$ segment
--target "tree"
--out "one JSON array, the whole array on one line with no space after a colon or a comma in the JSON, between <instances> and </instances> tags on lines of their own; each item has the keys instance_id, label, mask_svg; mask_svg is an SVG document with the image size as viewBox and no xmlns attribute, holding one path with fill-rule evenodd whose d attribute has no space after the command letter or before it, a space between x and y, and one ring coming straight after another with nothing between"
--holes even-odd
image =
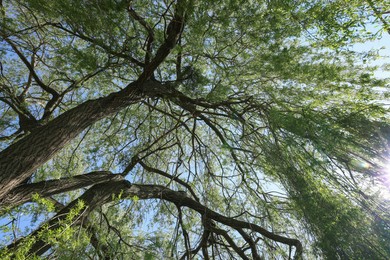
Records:
<instances>
[{"instance_id":1,"label":"tree","mask_svg":"<svg viewBox=\"0 0 390 260\"><path fill-rule=\"evenodd\" d=\"M390 227L389 202L379 190L389 191L385 167L390 131L388 117L386 80L373 77L376 68L367 64L376 57L376 52L360 53L352 50L353 44L375 39L388 29L386 1L245 1L123 1L115 0L85 1L77 0L67 1L1 1L0 52L1 149L0 156L0 209L4 219L11 218L9 225L2 226L3 240L2 259L39 257L67 259L76 256L93 259L167 259L216 258L271 259L275 258L386 259L390 257ZM23 213L40 225L34 230L18 230L13 223ZM383 27L376 33L370 33L366 25L377 22Z\"/></svg>"}]
</instances>

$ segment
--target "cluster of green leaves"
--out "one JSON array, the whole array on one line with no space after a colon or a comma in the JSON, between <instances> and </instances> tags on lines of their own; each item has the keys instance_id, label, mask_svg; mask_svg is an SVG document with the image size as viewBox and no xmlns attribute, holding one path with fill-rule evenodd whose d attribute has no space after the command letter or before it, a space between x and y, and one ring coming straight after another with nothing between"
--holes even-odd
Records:
<instances>
[{"instance_id":1,"label":"cluster of green leaves","mask_svg":"<svg viewBox=\"0 0 390 260\"><path fill-rule=\"evenodd\" d=\"M363 62L374 58L375 53L358 53L349 48L355 43L375 39L381 32L370 33L366 24L372 21L370 6L359 1L243 1L203 1L191 3L178 45L154 73L155 80L166 82L177 81L175 87L189 98L215 105L215 109L194 105L203 117L186 110L172 97L149 97L91 126L33 175L32 182L65 177L101 169L121 173L136 155L147 165L185 180L199 197L202 204L229 217L235 216L281 234L298 238L304 242L306 258L321 256L330 259L387 259L390 254L388 202L375 193L383 187L383 164L388 149L389 127L388 107L376 103L386 99L388 80L373 77L374 69ZM19 0L14 3L5 0L6 16L0 24L26 56L40 57L34 69L40 77L58 92L66 92L53 117L90 99L105 96L124 87L139 76L142 71L129 57L143 62L147 51L145 46L150 36L144 27L128 15L130 6L154 29L153 55L166 36L167 24L175 11L167 1L65 1ZM125 199L118 196L113 203L96 210L88 219L101 248L91 248L91 230L69 226L81 209L80 205L57 230L46 229L44 238L53 245L56 256L68 259L76 253L86 256L95 256L103 253L113 258L127 255L147 259L181 256L186 245L179 233L177 206L156 200L144 202L135 197ZM0 77L0 83L8 86L6 91L1 88L1 97L19 96L27 87L29 72L4 41L0 41L4 79ZM164 185L175 190L184 190L181 185L146 170L138 164L132 169L127 178L133 183ZM29 89L23 106L39 119L50 95L34 84ZM183 210L184 227L192 241L198 241L202 233L201 216L189 210ZM269 239L260 238L257 246L265 259L281 256L288 258L288 248ZM18 128L17 114L1 102L0 113L0 129L7 134ZM35 198L41 207L26 205L38 216L54 210L45 199ZM83 191L78 190L54 196L59 202L66 204L78 197ZM34 241L31 237L17 254L24 255ZM232 234L240 247L246 242L237 234ZM386 1L377 1L377 7L386 11ZM222 247L219 255L226 258L230 254ZM12 141L0 143L3 149ZM179 56L182 70L177 71Z\"/></svg>"}]
</instances>

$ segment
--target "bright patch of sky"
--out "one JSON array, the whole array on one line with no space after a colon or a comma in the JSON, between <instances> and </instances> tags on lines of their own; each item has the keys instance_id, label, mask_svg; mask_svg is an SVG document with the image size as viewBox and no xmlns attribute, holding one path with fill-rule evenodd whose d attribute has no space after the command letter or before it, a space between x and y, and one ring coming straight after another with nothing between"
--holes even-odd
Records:
<instances>
[{"instance_id":1,"label":"bright patch of sky","mask_svg":"<svg viewBox=\"0 0 390 260\"><path fill-rule=\"evenodd\" d=\"M358 52L367 52L374 49L379 50L378 53L379 56L377 60L371 62L366 65L372 65L380 67L375 73L375 76L381 78L390 78L390 34L384 31L381 39L373 41L354 45L354 49ZM36 223L31 224L32 216L23 214L22 213L15 217L10 215L0 218L0 229L9 228L8 232L4 232L4 229L0 234L0 245L3 246L6 241L9 241L9 237L15 237L17 238L21 236L26 235L28 230L35 229L39 224L45 220L45 218L41 216ZM390 185L390 153L389 155L389 159L384 167L388 175L389 187ZM276 187L276 185L269 185L268 188L270 192L277 192L282 190L281 187ZM143 228L157 232L156 226L147 226L143 225ZM378 28L372 28L373 33L377 33ZM390 192L384 196L390 198ZM151 216L150 214L147 218L148 220ZM15 232L13 229L20 230Z\"/></svg>"},{"instance_id":2,"label":"bright patch of sky","mask_svg":"<svg viewBox=\"0 0 390 260\"><path fill-rule=\"evenodd\" d=\"M383 78L390 78L390 34L385 31L382 34L381 39L369 42L356 44L354 46L354 50L361 52L367 52L373 50L379 50L378 53L379 56L377 60L369 63L368 65L372 65L380 67L375 74L376 77ZM372 32L375 33L378 31L378 28L372 27Z\"/></svg>"}]
</instances>

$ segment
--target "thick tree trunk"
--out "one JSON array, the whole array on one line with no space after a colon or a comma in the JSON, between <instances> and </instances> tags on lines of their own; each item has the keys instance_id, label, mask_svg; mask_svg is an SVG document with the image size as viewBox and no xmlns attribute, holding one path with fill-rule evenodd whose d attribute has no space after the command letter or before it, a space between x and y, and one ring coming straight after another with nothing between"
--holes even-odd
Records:
<instances>
[{"instance_id":1,"label":"thick tree trunk","mask_svg":"<svg viewBox=\"0 0 390 260\"><path fill-rule=\"evenodd\" d=\"M148 82L141 84L136 82L131 84L123 90L119 92L111 94L106 97L88 101L64 113L45 125L37 129L27 136L14 144L13 144L0 153L0 199L4 199L5 195L17 186L24 180L30 177L35 170L50 159L70 141L85 129L97 121L114 113L134 103L139 102L142 96L141 91L142 85L147 85Z\"/></svg>"},{"instance_id":2,"label":"thick tree trunk","mask_svg":"<svg viewBox=\"0 0 390 260\"><path fill-rule=\"evenodd\" d=\"M153 85L156 85L150 79L157 67L164 61L176 44L184 24L186 1L176 1L174 16L167 28L167 35L165 40L157 50L154 58L145 66L143 71L138 80L131 84L121 91L113 93L106 97L88 101L64 113L46 125L35 130L29 135L6 149L0 153L0 199L4 198L4 196L32 174L35 170L50 159L70 141L86 128L97 121L130 105L140 100L144 89L149 89L148 85L152 85L151 89L154 89Z\"/></svg>"}]
</instances>

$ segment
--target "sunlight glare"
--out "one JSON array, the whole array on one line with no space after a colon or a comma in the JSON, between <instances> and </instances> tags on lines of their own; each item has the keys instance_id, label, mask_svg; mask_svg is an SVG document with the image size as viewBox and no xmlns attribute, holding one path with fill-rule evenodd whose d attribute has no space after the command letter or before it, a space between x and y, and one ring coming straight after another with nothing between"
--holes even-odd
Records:
<instances>
[{"instance_id":1,"label":"sunlight glare","mask_svg":"<svg viewBox=\"0 0 390 260\"><path fill-rule=\"evenodd\" d=\"M385 162L384 169L384 177L383 175L384 182L387 187L390 187L390 159L389 159Z\"/></svg>"}]
</instances>

